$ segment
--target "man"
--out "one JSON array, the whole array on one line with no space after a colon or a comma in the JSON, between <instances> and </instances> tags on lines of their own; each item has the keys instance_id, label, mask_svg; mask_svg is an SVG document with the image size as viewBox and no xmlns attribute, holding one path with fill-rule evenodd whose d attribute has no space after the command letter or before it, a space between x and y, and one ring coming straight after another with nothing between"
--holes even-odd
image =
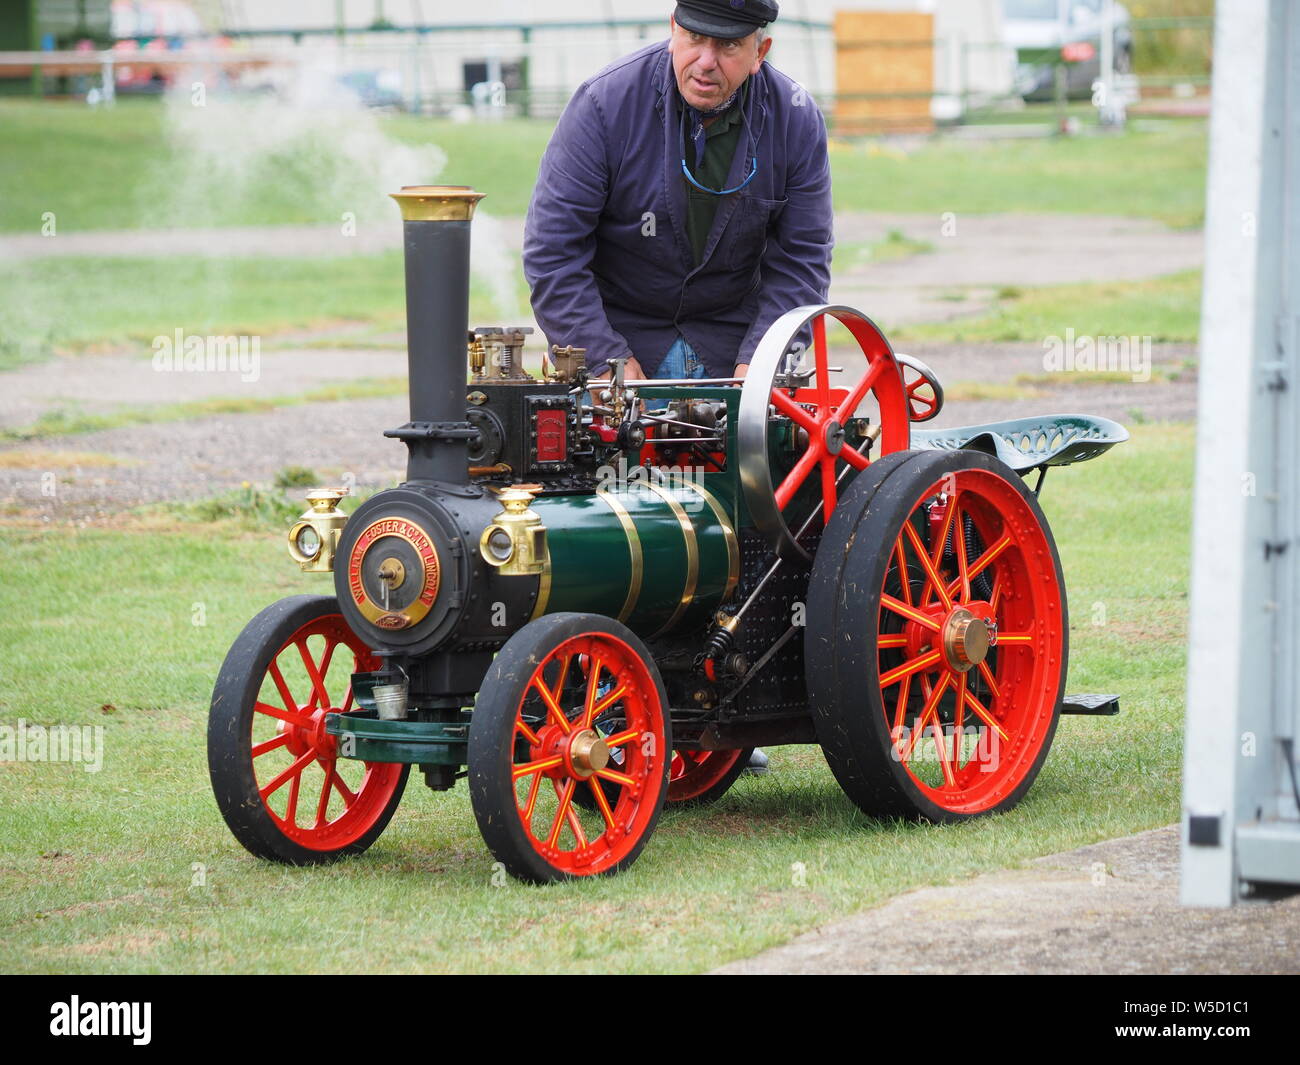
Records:
<instances>
[{"instance_id":1,"label":"man","mask_svg":"<svg viewBox=\"0 0 1300 1065\"><path fill-rule=\"evenodd\" d=\"M775 319L792 307L826 301L832 240L832 209L825 123L816 105L800 86L765 62L773 42L765 29L778 16L778 4L769 0L681 0L670 20L671 38L624 57L582 84L563 113L542 161L526 225L523 261L535 315L550 343L585 348L592 377L608 376L610 358L627 358L627 377L743 377L760 338Z\"/></svg>"},{"instance_id":2,"label":"man","mask_svg":"<svg viewBox=\"0 0 1300 1065\"><path fill-rule=\"evenodd\" d=\"M778 4L769 0L681 0L670 20L670 38L617 61L581 85L561 117L542 161L525 229L524 264L535 315L550 343L585 348L592 377L609 377L609 359L625 357L627 378L744 377L756 346L774 320L794 306L826 302L832 242L831 188L824 119L803 88L764 62L773 44L765 29L778 16ZM762 751L754 751L748 769L763 773L769 763Z\"/></svg>"}]
</instances>

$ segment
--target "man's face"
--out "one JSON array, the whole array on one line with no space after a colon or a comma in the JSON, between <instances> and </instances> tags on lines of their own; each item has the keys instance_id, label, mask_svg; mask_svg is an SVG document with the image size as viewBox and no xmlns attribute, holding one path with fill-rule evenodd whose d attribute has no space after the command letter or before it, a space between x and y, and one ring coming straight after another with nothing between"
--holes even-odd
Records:
<instances>
[{"instance_id":1,"label":"man's face","mask_svg":"<svg viewBox=\"0 0 1300 1065\"><path fill-rule=\"evenodd\" d=\"M741 87L748 77L758 72L772 44L771 37L758 44L756 33L736 40L705 37L685 29L672 21L672 33L669 45L679 90L686 102L698 110L707 111L719 106Z\"/></svg>"}]
</instances>

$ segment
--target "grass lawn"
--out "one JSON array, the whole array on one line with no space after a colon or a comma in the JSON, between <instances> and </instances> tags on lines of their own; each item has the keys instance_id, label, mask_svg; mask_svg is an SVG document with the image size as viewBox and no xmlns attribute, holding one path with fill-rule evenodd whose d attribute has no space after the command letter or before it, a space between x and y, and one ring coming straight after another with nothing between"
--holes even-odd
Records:
<instances>
[{"instance_id":1,"label":"grass lawn","mask_svg":"<svg viewBox=\"0 0 1300 1065\"><path fill-rule=\"evenodd\" d=\"M940 138L908 151L875 141L853 144L834 143L831 154L836 209L843 210L976 214L1006 212L1101 214L1150 217L1178 226L1198 226L1204 221L1206 137L1203 123L1174 124L1160 131L976 142Z\"/></svg>"},{"instance_id":2,"label":"grass lawn","mask_svg":"<svg viewBox=\"0 0 1300 1065\"><path fill-rule=\"evenodd\" d=\"M142 358L152 357L151 340L181 328L189 335L241 335L267 337L280 332L360 322L404 334L405 302L402 252L326 259L290 258L283 259L121 258L59 257L0 267L0 371L37 359L56 349L137 348ZM519 307L499 308L484 284L472 280L470 314L475 321L519 314ZM68 293L76 293L76 313L69 313Z\"/></svg>"},{"instance_id":3,"label":"grass lawn","mask_svg":"<svg viewBox=\"0 0 1300 1065\"><path fill-rule=\"evenodd\" d=\"M895 331L895 341L936 340L964 342L1042 341L1047 336L1063 336L1069 327L1078 336L1149 336L1156 342L1196 342L1199 336L1202 278L1201 271L1191 271L1143 281L1094 282L999 290L995 308L988 314L942 322L906 325Z\"/></svg>"},{"instance_id":4,"label":"grass lawn","mask_svg":"<svg viewBox=\"0 0 1300 1065\"><path fill-rule=\"evenodd\" d=\"M137 349L141 358L152 357L151 340L181 327L190 335L246 335L273 338L276 334L344 325L365 327L358 333L293 343L295 347L405 347L391 338L405 333L405 304L401 254L395 253L324 260L296 259L223 260L147 258L56 258L0 268L0 372L44 357L54 350ZM1157 342L1194 342L1198 339L1202 280L1199 270L1149 280L1081 283L1000 290L991 312L942 322L905 325L889 331L896 343L926 340L965 342L1041 341L1073 327L1078 336L1150 336ZM929 251L929 245L892 234L873 244L846 244L836 252L838 263L881 261ZM478 276L471 282L470 324L520 315L520 307L501 308ZM66 313L66 292L78 292L77 314ZM952 293L955 308L965 295Z\"/></svg>"},{"instance_id":5,"label":"grass lawn","mask_svg":"<svg viewBox=\"0 0 1300 1065\"><path fill-rule=\"evenodd\" d=\"M472 185L488 195L484 210L505 217L525 214L540 160L553 125L540 119L468 124L412 117L268 110L265 102L232 107L214 99L206 109L166 108L158 101L124 101L110 111L92 111L79 104L0 100L0 232L39 232L44 212L54 212L59 232L142 227L337 222L342 211L353 211L361 221L390 224L397 216L386 195L399 185L441 180ZM1145 216L1180 225L1198 225L1203 218L1206 139L1204 122L1188 121L1148 132L987 142L937 138L904 149L891 141L833 142L831 156L837 209L903 212L1061 212Z\"/></svg>"},{"instance_id":6,"label":"grass lawn","mask_svg":"<svg viewBox=\"0 0 1300 1065\"><path fill-rule=\"evenodd\" d=\"M37 233L49 214L57 236L84 230L338 222L351 214L358 225L397 226L397 214L386 194L404 183L447 180L472 184L488 195L485 211L515 216L524 214L551 124L535 120L469 125L400 116L289 111L262 101L235 105L215 101L206 110L133 99L99 112L76 104L0 99L0 233ZM213 260L190 256L149 259L58 257L0 266L0 371L55 351L140 345L181 326L191 333L268 335L349 321L400 330L404 305L400 253L328 259ZM1145 215L1178 224L1199 223L1204 194L1204 123L1173 123L1162 132L988 143L939 139L905 149L882 141L832 144L837 209L919 212L1061 211ZM1116 304L1120 326L1108 332L1164 335L1184 324L1158 300L1151 304L1137 285L1114 299L1108 290L1060 294L1062 305L1078 294ZM1006 339L1032 330L1033 317L1053 317L1058 307L1026 299L983 322L958 327L958 339ZM928 249L893 233L879 243L839 248L839 261L885 260ZM521 307L496 308L478 279L472 317L514 317ZM1152 318L1167 310L1169 319L1148 330L1127 323L1133 313Z\"/></svg>"},{"instance_id":7,"label":"grass lawn","mask_svg":"<svg viewBox=\"0 0 1300 1065\"><path fill-rule=\"evenodd\" d=\"M892 229L882 238L873 242L838 242L833 249L832 274L842 269L849 269L871 263L889 262L935 251L934 243L909 237L897 229Z\"/></svg>"},{"instance_id":8,"label":"grass lawn","mask_svg":"<svg viewBox=\"0 0 1300 1065\"><path fill-rule=\"evenodd\" d=\"M1065 718L1045 769L1024 804L1006 814L960 826L936 827L874 822L860 815L840 793L816 748L775 748L771 775L744 780L712 810L667 813L639 862L625 876L540 889L492 881L492 858L479 839L465 788L435 796L414 780L386 835L363 857L330 868L292 869L260 863L237 846L218 814L207 782L204 727L212 683L229 643L255 611L281 596L328 589L328 580L299 575L285 556L280 535L164 522L150 532L0 528L0 722L103 726L106 752L100 773L73 764L0 763L0 970L11 972L699 971L748 954L917 886L948 882L1054 851L1171 822L1178 817L1193 429L1179 425L1137 428L1133 440L1096 462L1052 473L1044 492L1071 594L1071 691L1117 691L1125 708L1118 719ZM802 862L806 883L791 873Z\"/></svg>"},{"instance_id":9,"label":"grass lawn","mask_svg":"<svg viewBox=\"0 0 1300 1065\"><path fill-rule=\"evenodd\" d=\"M264 398L230 397L175 403L123 407L106 414L89 414L57 408L25 426L0 430L0 443L62 437L131 425L184 421L221 414L247 414L310 403L331 403L346 399L381 398L409 395L408 378L387 378L361 378L315 388L299 394L272 396ZM1 463L6 453L0 453Z\"/></svg>"}]
</instances>

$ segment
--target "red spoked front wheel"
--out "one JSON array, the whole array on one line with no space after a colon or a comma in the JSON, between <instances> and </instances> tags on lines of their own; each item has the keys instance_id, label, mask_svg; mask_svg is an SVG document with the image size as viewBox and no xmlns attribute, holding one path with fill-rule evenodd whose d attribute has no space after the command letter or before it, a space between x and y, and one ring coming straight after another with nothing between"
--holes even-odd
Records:
<instances>
[{"instance_id":1,"label":"red spoked front wheel","mask_svg":"<svg viewBox=\"0 0 1300 1065\"><path fill-rule=\"evenodd\" d=\"M908 448L910 437L909 402L897 362L888 341L868 318L851 308L827 305L797 308L774 322L756 349L743 388L738 418L739 469L746 502L755 525L781 554L810 558L799 540L802 528L815 515L828 523L836 507L845 466L862 471L877 457ZM828 319L843 325L852 342L848 356L855 366L831 367L827 331ZM786 418L790 429L786 439L772 437ZM843 370L843 383L831 381L836 370ZM811 361L803 338L811 338ZM859 432L868 421L872 423L866 434Z\"/></svg>"},{"instance_id":2,"label":"red spoked front wheel","mask_svg":"<svg viewBox=\"0 0 1300 1065\"><path fill-rule=\"evenodd\" d=\"M911 455L863 490L823 539L809 594L809 681L823 749L844 790L869 814L954 820L1011 807L1026 793L1047 755L1059 717L1067 662L1068 624L1064 585L1054 541L1038 503L1016 474L996 459L975 451Z\"/></svg>"},{"instance_id":3,"label":"red spoked front wheel","mask_svg":"<svg viewBox=\"0 0 1300 1065\"><path fill-rule=\"evenodd\" d=\"M620 623L597 615L562 613L534 620L512 636L497 656L478 695L470 724L469 783L475 816L488 847L511 875L535 883L618 872L632 864L652 835L667 792L671 748L667 697L654 662L640 640Z\"/></svg>"},{"instance_id":4,"label":"red spoked front wheel","mask_svg":"<svg viewBox=\"0 0 1300 1065\"><path fill-rule=\"evenodd\" d=\"M294 864L310 864L364 851L384 830L400 802L410 766L386 763L364 763L338 757L335 738L324 731L327 714L352 712L351 673L378 668L378 659L345 624L334 597L298 596L275 603L254 618L231 646L216 682L209 718L208 747L210 777L219 808L237 840L258 857Z\"/></svg>"}]
</instances>

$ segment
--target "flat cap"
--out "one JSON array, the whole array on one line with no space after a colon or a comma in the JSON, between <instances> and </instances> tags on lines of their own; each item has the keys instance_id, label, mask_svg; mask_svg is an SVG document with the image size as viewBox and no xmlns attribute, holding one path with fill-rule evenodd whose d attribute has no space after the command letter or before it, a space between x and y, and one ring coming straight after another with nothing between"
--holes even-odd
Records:
<instances>
[{"instance_id":1,"label":"flat cap","mask_svg":"<svg viewBox=\"0 0 1300 1065\"><path fill-rule=\"evenodd\" d=\"M779 6L775 0L679 0L674 16L675 22L687 30L714 38L732 39L745 37L778 18Z\"/></svg>"}]
</instances>

